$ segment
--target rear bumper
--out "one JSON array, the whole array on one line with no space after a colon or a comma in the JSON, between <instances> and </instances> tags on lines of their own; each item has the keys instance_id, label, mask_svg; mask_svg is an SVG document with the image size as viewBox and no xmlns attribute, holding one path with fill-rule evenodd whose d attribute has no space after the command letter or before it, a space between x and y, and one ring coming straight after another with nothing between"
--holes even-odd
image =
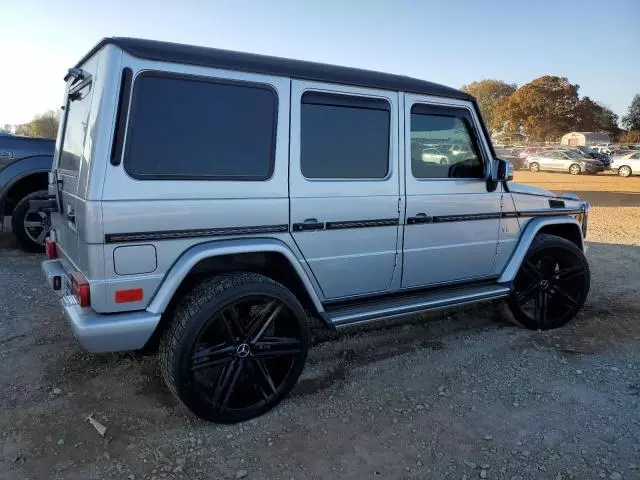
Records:
<instances>
[{"instance_id":1,"label":"rear bumper","mask_svg":"<svg viewBox=\"0 0 640 480\"><path fill-rule=\"evenodd\" d=\"M135 350L142 349L153 333L160 320L160 314L151 314L145 310L132 312L109 314L99 314L90 308L81 308L75 296L69 294L65 290L65 280L67 273L59 260L47 260L42 263L42 270L50 286L54 289L59 286L57 291L60 296L60 305L79 343L89 352L109 352Z\"/></svg>"}]
</instances>

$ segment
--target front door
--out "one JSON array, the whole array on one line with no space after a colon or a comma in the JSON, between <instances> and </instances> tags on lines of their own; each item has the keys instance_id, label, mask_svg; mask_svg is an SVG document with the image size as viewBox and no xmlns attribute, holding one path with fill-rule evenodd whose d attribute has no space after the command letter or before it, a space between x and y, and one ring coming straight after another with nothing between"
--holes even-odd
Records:
<instances>
[{"instance_id":1,"label":"front door","mask_svg":"<svg viewBox=\"0 0 640 480\"><path fill-rule=\"evenodd\" d=\"M501 212L501 188L488 192L486 178L490 175L491 163L487 146L479 135L478 119L468 102L421 97L406 94L404 106L406 211L404 231L402 287L409 288L467 281L490 276L496 253ZM449 154L448 162L444 164L412 155L410 145L412 141L462 145L457 151Z\"/></svg>"},{"instance_id":2,"label":"front door","mask_svg":"<svg viewBox=\"0 0 640 480\"><path fill-rule=\"evenodd\" d=\"M300 81L293 81L291 95L290 204L290 218L292 235L327 299L388 291L395 276L399 287L399 270L396 266L398 249L400 188L398 162L398 93Z\"/></svg>"}]
</instances>

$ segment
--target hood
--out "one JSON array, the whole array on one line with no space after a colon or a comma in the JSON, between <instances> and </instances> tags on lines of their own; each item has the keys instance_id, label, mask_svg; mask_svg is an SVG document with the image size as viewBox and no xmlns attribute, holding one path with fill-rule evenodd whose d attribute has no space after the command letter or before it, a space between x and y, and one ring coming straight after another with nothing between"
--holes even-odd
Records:
<instances>
[{"instance_id":1,"label":"hood","mask_svg":"<svg viewBox=\"0 0 640 480\"><path fill-rule=\"evenodd\" d=\"M508 187L510 192L517 193L527 194L532 195L537 195L547 197L557 197L557 195L550 191L540 188L524 184L514 183L509 182Z\"/></svg>"}]
</instances>

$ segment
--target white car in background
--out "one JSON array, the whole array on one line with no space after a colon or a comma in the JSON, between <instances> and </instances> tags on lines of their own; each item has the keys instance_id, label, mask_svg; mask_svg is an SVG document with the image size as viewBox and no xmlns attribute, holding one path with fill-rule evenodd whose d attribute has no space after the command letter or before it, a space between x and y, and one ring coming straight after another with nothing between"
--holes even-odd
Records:
<instances>
[{"instance_id":1,"label":"white car in background","mask_svg":"<svg viewBox=\"0 0 640 480\"><path fill-rule=\"evenodd\" d=\"M632 152L634 151L618 156L612 156L611 167L612 171L617 171L618 175L622 177L628 177L632 175L640 175L640 151Z\"/></svg>"}]
</instances>

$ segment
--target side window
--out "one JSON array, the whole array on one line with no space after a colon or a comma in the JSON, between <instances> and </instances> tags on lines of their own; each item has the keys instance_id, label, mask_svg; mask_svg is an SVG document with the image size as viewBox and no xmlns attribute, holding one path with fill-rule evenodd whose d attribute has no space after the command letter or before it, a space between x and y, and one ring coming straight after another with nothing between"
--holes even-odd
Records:
<instances>
[{"instance_id":1,"label":"side window","mask_svg":"<svg viewBox=\"0 0 640 480\"><path fill-rule=\"evenodd\" d=\"M62 149L58 165L59 168L68 172L78 172L86 138L91 104L91 99L92 83L90 82L76 90L72 89L69 95L68 103L65 108L68 109L64 131L64 137L62 141Z\"/></svg>"},{"instance_id":2,"label":"side window","mask_svg":"<svg viewBox=\"0 0 640 480\"><path fill-rule=\"evenodd\" d=\"M416 104L411 108L411 167L413 176L418 179L467 178L484 178L484 165L472 124L469 112L461 108L444 107ZM438 152L435 156L433 150Z\"/></svg>"},{"instance_id":3,"label":"side window","mask_svg":"<svg viewBox=\"0 0 640 480\"><path fill-rule=\"evenodd\" d=\"M315 92L305 92L302 97L301 114L301 145L300 160L302 174L308 179L385 179L389 171L390 121L390 106L388 102L380 99L330 94Z\"/></svg>"},{"instance_id":4,"label":"side window","mask_svg":"<svg viewBox=\"0 0 640 480\"><path fill-rule=\"evenodd\" d=\"M144 73L135 81L124 159L124 167L128 174L137 179L256 180L265 180L271 177L274 168L277 102L276 94L269 86L180 75L157 73Z\"/></svg>"}]
</instances>

